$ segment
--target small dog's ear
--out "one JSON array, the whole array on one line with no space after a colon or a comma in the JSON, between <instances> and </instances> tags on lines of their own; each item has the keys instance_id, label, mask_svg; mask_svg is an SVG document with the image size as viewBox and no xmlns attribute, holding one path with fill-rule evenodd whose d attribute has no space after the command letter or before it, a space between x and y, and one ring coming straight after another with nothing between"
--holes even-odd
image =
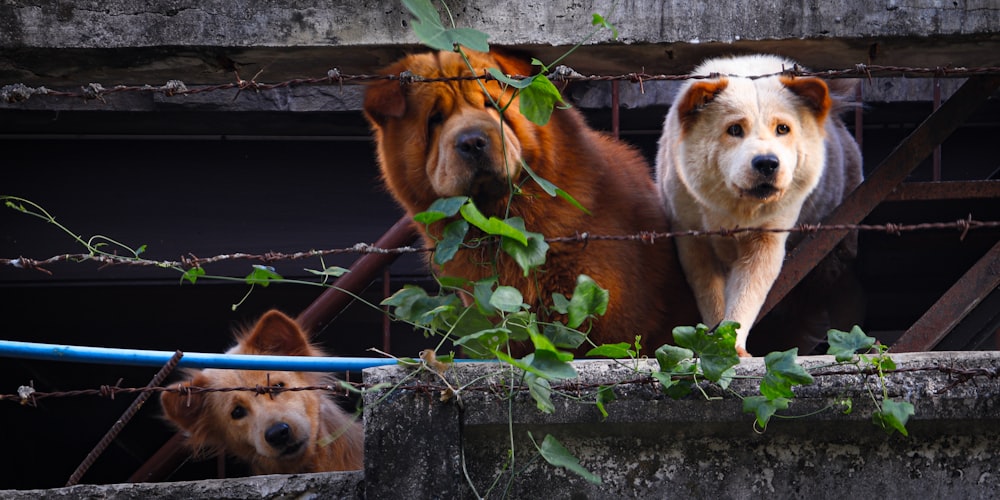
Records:
<instances>
[{"instance_id":1,"label":"small dog's ear","mask_svg":"<svg viewBox=\"0 0 1000 500\"><path fill-rule=\"evenodd\" d=\"M813 112L819 122L824 121L833 104L829 89L826 83L822 79L809 77L805 78L781 77L781 83L794 94L798 96L808 109Z\"/></svg>"},{"instance_id":2,"label":"small dog's ear","mask_svg":"<svg viewBox=\"0 0 1000 500\"><path fill-rule=\"evenodd\" d=\"M191 432L197 424L205 408L205 400L204 393L196 392L187 393L181 392L161 392L160 401L166 417L184 430ZM177 389L188 386L204 387L207 380L199 373L193 379L175 384L171 387Z\"/></svg>"},{"instance_id":3,"label":"small dog's ear","mask_svg":"<svg viewBox=\"0 0 1000 500\"><path fill-rule=\"evenodd\" d=\"M307 336L295 321L279 311L272 309L264 314L256 324L251 332L242 343L246 348L247 354L261 354L299 356L310 356L310 346Z\"/></svg>"},{"instance_id":4,"label":"small dog's ear","mask_svg":"<svg viewBox=\"0 0 1000 500\"><path fill-rule=\"evenodd\" d=\"M406 110L405 87L397 80L381 80L367 86L364 99L363 110L366 117L373 124L380 127L384 126L388 119L402 117Z\"/></svg>"},{"instance_id":5,"label":"small dog's ear","mask_svg":"<svg viewBox=\"0 0 1000 500\"><path fill-rule=\"evenodd\" d=\"M690 86L682 97L677 101L678 111L678 115L683 129L688 130L693 124L702 108L713 101L717 95L723 91L728 85L728 81L724 77L717 80L697 81Z\"/></svg>"}]
</instances>

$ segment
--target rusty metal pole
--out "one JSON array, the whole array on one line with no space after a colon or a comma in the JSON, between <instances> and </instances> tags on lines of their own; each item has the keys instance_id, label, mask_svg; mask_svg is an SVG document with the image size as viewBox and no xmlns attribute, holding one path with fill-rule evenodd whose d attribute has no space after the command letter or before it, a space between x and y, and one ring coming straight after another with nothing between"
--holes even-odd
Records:
<instances>
[{"instance_id":1,"label":"rusty metal pole","mask_svg":"<svg viewBox=\"0 0 1000 500\"><path fill-rule=\"evenodd\" d=\"M374 281L379 272L398 258L398 253L368 253L360 257L351 267L350 271L339 278L313 302L297 316L296 320L303 329L315 335L354 300L353 294L358 294ZM390 249L408 246L416 240L417 233L409 216L403 216L374 244L375 248Z\"/></svg>"}]
</instances>

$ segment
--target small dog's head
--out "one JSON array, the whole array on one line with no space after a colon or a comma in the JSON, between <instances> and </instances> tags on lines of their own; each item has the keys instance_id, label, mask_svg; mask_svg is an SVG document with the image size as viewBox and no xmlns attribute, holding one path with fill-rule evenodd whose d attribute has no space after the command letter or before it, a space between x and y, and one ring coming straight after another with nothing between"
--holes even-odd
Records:
<instances>
[{"instance_id":1,"label":"small dog's head","mask_svg":"<svg viewBox=\"0 0 1000 500\"><path fill-rule=\"evenodd\" d=\"M747 68L730 68L724 59L713 61L712 66L696 69L696 74L719 74L716 78L692 81L675 102L683 136L682 145L686 162L697 166L683 168L686 179L699 193L716 201L725 200L730 209L776 203L788 197L801 200L813 190L820 179L825 161L825 122L833 104L828 87L821 79L779 75L749 78L736 72ZM782 72L782 64L757 66L761 74Z\"/></svg>"},{"instance_id":2,"label":"small dog's head","mask_svg":"<svg viewBox=\"0 0 1000 500\"><path fill-rule=\"evenodd\" d=\"M364 104L365 115L374 129L383 176L389 186L408 210L415 212L424 210L438 197L471 196L482 209L505 199L510 192L510 186L521 174L522 151L534 150L535 146L520 143L535 134L517 134L519 128L534 127L518 110L519 102L510 88L503 88L494 80L460 80L425 82L439 78L471 76L470 66L481 77L488 68L496 68L507 74L527 76L532 70L526 63L498 54L467 51L468 63L456 52L439 52L410 55L381 71L387 75L411 74L415 81L406 84L392 80L375 83L367 88ZM491 99L503 108L503 114L497 111Z\"/></svg>"},{"instance_id":3,"label":"small dog's head","mask_svg":"<svg viewBox=\"0 0 1000 500\"><path fill-rule=\"evenodd\" d=\"M318 433L317 424L322 403L322 393L317 391L292 391L261 394L249 391L213 392L194 392L186 393L162 392L161 403L167 418L187 433L189 446L203 453L227 452L249 463L257 474L296 471L311 447L315 445ZM293 320L278 311L270 311L263 316L251 330L240 335L236 346L229 350L228 354L323 355L316 348L310 345L306 336ZM323 384L323 375L300 372L206 369L189 373L192 378L173 387L181 388L185 386L214 389L238 387L300 387Z\"/></svg>"}]
</instances>

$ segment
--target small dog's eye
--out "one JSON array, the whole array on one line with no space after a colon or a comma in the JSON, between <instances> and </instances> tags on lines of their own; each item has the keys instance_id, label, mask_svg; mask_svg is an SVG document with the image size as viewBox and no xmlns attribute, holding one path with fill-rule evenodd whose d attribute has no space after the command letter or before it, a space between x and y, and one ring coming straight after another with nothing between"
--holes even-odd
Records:
<instances>
[{"instance_id":1,"label":"small dog's eye","mask_svg":"<svg viewBox=\"0 0 1000 500\"><path fill-rule=\"evenodd\" d=\"M282 382L276 382L278 383L274 383L273 386L279 388L284 388L285 386L286 385Z\"/></svg>"},{"instance_id":2,"label":"small dog's eye","mask_svg":"<svg viewBox=\"0 0 1000 500\"><path fill-rule=\"evenodd\" d=\"M247 416L247 410L242 406L236 406L231 413L231 418L235 420L241 419Z\"/></svg>"},{"instance_id":3,"label":"small dog's eye","mask_svg":"<svg viewBox=\"0 0 1000 500\"><path fill-rule=\"evenodd\" d=\"M788 125L784 124L778 124L776 128L776 131L777 135L785 135L789 133L790 132L790 128Z\"/></svg>"},{"instance_id":4,"label":"small dog's eye","mask_svg":"<svg viewBox=\"0 0 1000 500\"><path fill-rule=\"evenodd\" d=\"M440 112L434 112L429 116L428 121L428 128L432 128L437 126L443 123L444 119L444 115Z\"/></svg>"},{"instance_id":5,"label":"small dog's eye","mask_svg":"<svg viewBox=\"0 0 1000 500\"><path fill-rule=\"evenodd\" d=\"M743 137L744 131L742 126L738 124L730 125L726 131L728 135L735 137Z\"/></svg>"}]
</instances>

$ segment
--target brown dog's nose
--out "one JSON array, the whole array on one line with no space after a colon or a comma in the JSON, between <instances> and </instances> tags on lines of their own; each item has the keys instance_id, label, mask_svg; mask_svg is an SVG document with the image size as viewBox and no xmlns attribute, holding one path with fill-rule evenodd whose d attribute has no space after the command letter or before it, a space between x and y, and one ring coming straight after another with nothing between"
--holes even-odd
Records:
<instances>
[{"instance_id":1,"label":"brown dog's nose","mask_svg":"<svg viewBox=\"0 0 1000 500\"><path fill-rule=\"evenodd\" d=\"M481 160L489 146L489 140L485 132L479 129L471 129L460 132L457 136L455 146L458 153L468 160Z\"/></svg>"},{"instance_id":2,"label":"brown dog's nose","mask_svg":"<svg viewBox=\"0 0 1000 500\"><path fill-rule=\"evenodd\" d=\"M265 440L272 446L276 448L281 448L289 443L291 435L291 427L286 423L282 422L278 422L265 431Z\"/></svg>"},{"instance_id":3,"label":"brown dog's nose","mask_svg":"<svg viewBox=\"0 0 1000 500\"><path fill-rule=\"evenodd\" d=\"M753 158L751 164L753 168L763 175L768 177L773 176L779 167L779 161L777 156L768 154L770 155L760 155Z\"/></svg>"}]
</instances>

